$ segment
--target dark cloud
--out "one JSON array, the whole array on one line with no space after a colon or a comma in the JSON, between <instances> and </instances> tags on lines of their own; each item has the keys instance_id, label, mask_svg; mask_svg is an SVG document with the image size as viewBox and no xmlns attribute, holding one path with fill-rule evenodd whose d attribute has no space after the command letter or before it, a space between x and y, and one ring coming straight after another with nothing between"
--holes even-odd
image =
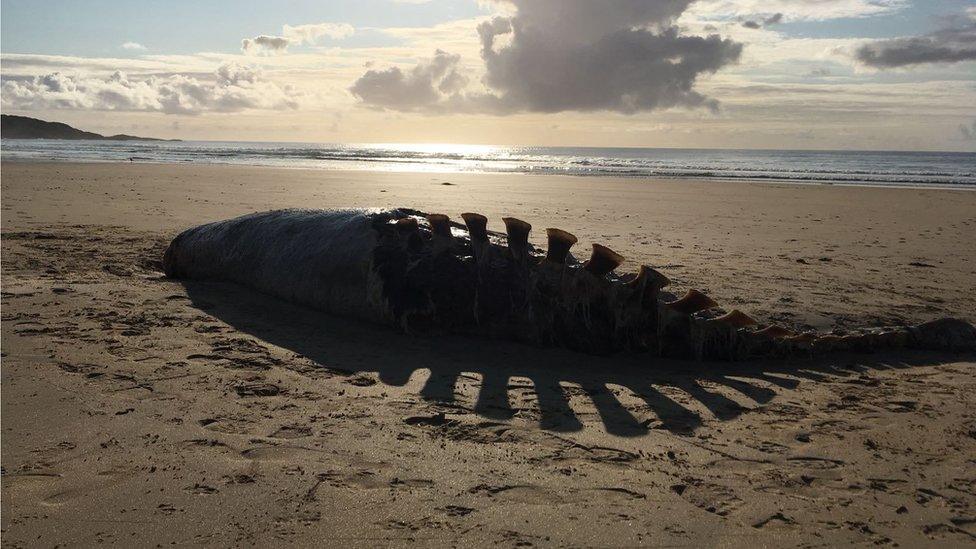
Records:
<instances>
[{"instance_id":1,"label":"dark cloud","mask_svg":"<svg viewBox=\"0 0 976 549\"><path fill-rule=\"evenodd\" d=\"M516 8L515 16L495 18L480 25L481 55L485 68L483 83L488 90L475 93L462 91L462 86L443 86L443 78L458 76L456 56L449 70L432 70L431 63L423 63L405 73L399 69L369 70L350 88L366 105L401 110L455 111L459 110L504 113L608 110L626 113L673 107L716 108L717 102L693 90L698 77L738 61L742 45L713 35L706 37L681 35L674 23L693 0L613 0L598 2L587 0L505 0ZM450 55L439 51L434 60Z\"/></svg>"},{"instance_id":2,"label":"dark cloud","mask_svg":"<svg viewBox=\"0 0 976 549\"><path fill-rule=\"evenodd\" d=\"M579 44L560 44L531 28L519 27L517 19L502 22L511 26L499 32L498 23L482 25L483 58L487 67L486 84L508 102L522 110L542 112L608 110L632 113L637 111L679 106L690 107L708 106L713 108L718 104L693 90L698 74L713 72L738 59L742 46L714 35L707 38L679 35L677 28L669 27L655 33L647 30L627 29L614 31L591 43ZM492 43L499 35L512 33L512 45L495 50Z\"/></svg>"},{"instance_id":3,"label":"dark cloud","mask_svg":"<svg viewBox=\"0 0 976 549\"><path fill-rule=\"evenodd\" d=\"M242 39L242 52L246 54L265 53L280 53L285 52L290 42L288 38L265 35L260 35L252 39Z\"/></svg>"},{"instance_id":4,"label":"dark cloud","mask_svg":"<svg viewBox=\"0 0 976 549\"><path fill-rule=\"evenodd\" d=\"M891 68L934 63L949 63L976 60L976 21L967 20L925 35L876 41L862 46L856 51L856 57L861 63L878 68Z\"/></svg>"},{"instance_id":5,"label":"dark cloud","mask_svg":"<svg viewBox=\"0 0 976 549\"><path fill-rule=\"evenodd\" d=\"M782 13L776 13L764 19L760 22L752 20L748 20L742 23L742 26L751 29L759 29L764 27L781 23L784 17Z\"/></svg>"}]
</instances>

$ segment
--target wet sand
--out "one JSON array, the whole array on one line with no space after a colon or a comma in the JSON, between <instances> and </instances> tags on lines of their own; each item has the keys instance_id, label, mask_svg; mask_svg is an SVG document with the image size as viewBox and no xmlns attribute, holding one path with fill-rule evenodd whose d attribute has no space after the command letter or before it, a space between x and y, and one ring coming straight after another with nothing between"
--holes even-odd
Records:
<instances>
[{"instance_id":1,"label":"wet sand","mask_svg":"<svg viewBox=\"0 0 976 549\"><path fill-rule=\"evenodd\" d=\"M386 329L326 316L227 285L166 280L157 267L168 239L187 226L253 211L284 207L406 206L452 214L479 210L497 230L504 214L526 219L536 227L532 241L543 245L545 227L560 227L580 236L579 251L598 241L628 256L625 271L647 262L669 275L677 292L693 286L768 323L824 329L920 322L947 315L976 320L976 193L964 191L515 175L402 174L182 165L4 163L2 167L3 537L8 545L187 543L341 545L520 545L559 546L709 545L966 544L976 539L976 356L905 352L892 355L840 355L829 360L692 365L633 356L603 358L462 337L411 338Z\"/></svg>"}]
</instances>

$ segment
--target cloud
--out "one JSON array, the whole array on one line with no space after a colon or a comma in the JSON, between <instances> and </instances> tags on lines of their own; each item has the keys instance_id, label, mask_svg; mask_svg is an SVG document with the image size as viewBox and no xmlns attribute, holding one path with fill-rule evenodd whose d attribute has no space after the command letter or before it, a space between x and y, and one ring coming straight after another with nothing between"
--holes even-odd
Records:
<instances>
[{"instance_id":1,"label":"cloud","mask_svg":"<svg viewBox=\"0 0 976 549\"><path fill-rule=\"evenodd\" d=\"M143 55L136 57L115 58L111 57L99 58L52 55L1 53L0 58L4 77L19 76L37 76L59 71L101 72L107 75L118 70L129 72L178 72L190 70L184 64L177 69L173 64L159 61L162 56L154 55ZM211 72L214 62L208 62L205 72Z\"/></svg>"},{"instance_id":2,"label":"cloud","mask_svg":"<svg viewBox=\"0 0 976 549\"><path fill-rule=\"evenodd\" d=\"M204 112L234 112L253 109L277 110L294 109L299 106L300 94L289 86L282 86L266 80L254 69L230 63L221 65L206 81L178 73L164 78L152 76L144 79L131 79L125 73L117 72L106 78L73 76L57 72L22 80L7 80L2 83L2 99L4 107L21 110L68 109L121 111L152 111L170 114L198 114Z\"/></svg>"},{"instance_id":3,"label":"cloud","mask_svg":"<svg viewBox=\"0 0 976 549\"><path fill-rule=\"evenodd\" d=\"M433 58L422 62L406 72L397 67L393 67L383 70L369 70L355 82L350 91L365 104L403 111L423 110L442 101L444 97L459 97L457 93L468 84L467 78L458 72L458 63L461 57L437 49Z\"/></svg>"},{"instance_id":4,"label":"cloud","mask_svg":"<svg viewBox=\"0 0 976 549\"><path fill-rule=\"evenodd\" d=\"M319 23L294 26L284 24L282 33L283 37L291 43L298 45L303 44L307 44L311 45L317 43L322 37L328 37L337 40L347 38L353 35L355 30L352 26L346 23Z\"/></svg>"},{"instance_id":5,"label":"cloud","mask_svg":"<svg viewBox=\"0 0 976 549\"><path fill-rule=\"evenodd\" d=\"M751 29L759 29L768 26L778 24L783 21L783 13L776 13L761 20L761 22L752 20L747 20L742 23L743 27Z\"/></svg>"},{"instance_id":6,"label":"cloud","mask_svg":"<svg viewBox=\"0 0 976 549\"><path fill-rule=\"evenodd\" d=\"M283 37L264 35L260 35L251 39L243 38L241 50L244 54L276 54L285 52L289 44L289 39Z\"/></svg>"},{"instance_id":7,"label":"cloud","mask_svg":"<svg viewBox=\"0 0 976 549\"><path fill-rule=\"evenodd\" d=\"M882 40L866 44L857 49L855 56L858 61L869 66L883 69L935 63L951 63L976 60L976 21L968 19L964 22L950 22L950 26L923 35Z\"/></svg>"},{"instance_id":8,"label":"cloud","mask_svg":"<svg viewBox=\"0 0 976 549\"><path fill-rule=\"evenodd\" d=\"M468 111L502 114L518 112L611 111L626 113L675 107L716 109L717 102L693 90L698 77L738 61L742 45L713 35L706 37L681 35L674 23L693 0L615 0L595 3L589 0L504 0L504 4L515 9L514 15L495 17L478 25L484 73L482 80L485 90L465 91L457 83L468 80L458 72L459 57L438 50L434 58L405 72L398 68L368 71L352 85L351 92L368 106L397 110Z\"/></svg>"},{"instance_id":9,"label":"cloud","mask_svg":"<svg viewBox=\"0 0 976 549\"><path fill-rule=\"evenodd\" d=\"M819 21L842 18L856 18L876 16L897 12L907 5L907 0L697 0L687 13L694 18L707 20L722 19L747 18L757 23L761 17L769 18L780 14L783 20L804 20ZM766 24L774 24L781 21L776 21Z\"/></svg>"},{"instance_id":10,"label":"cloud","mask_svg":"<svg viewBox=\"0 0 976 549\"><path fill-rule=\"evenodd\" d=\"M121 44L120 48L127 50L139 51L143 51L147 49L144 45L136 42L129 41Z\"/></svg>"},{"instance_id":11,"label":"cloud","mask_svg":"<svg viewBox=\"0 0 976 549\"><path fill-rule=\"evenodd\" d=\"M260 35L250 39L246 38L242 40L241 52L251 55L273 55L285 53L289 45L313 45L320 41L324 36L337 40L346 38L354 34L355 30L352 26L346 23L320 23L294 26L286 24L282 28L282 36Z\"/></svg>"}]
</instances>

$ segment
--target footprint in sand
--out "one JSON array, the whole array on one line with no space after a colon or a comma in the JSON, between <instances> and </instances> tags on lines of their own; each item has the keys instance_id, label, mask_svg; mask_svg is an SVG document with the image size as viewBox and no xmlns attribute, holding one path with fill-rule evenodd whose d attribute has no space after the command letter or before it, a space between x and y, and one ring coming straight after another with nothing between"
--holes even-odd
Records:
<instances>
[{"instance_id":1,"label":"footprint in sand","mask_svg":"<svg viewBox=\"0 0 976 549\"><path fill-rule=\"evenodd\" d=\"M202 484L197 483L193 485L183 488L187 491L192 493L196 495L210 495L219 492L217 488L210 486Z\"/></svg>"},{"instance_id":2,"label":"footprint in sand","mask_svg":"<svg viewBox=\"0 0 976 549\"><path fill-rule=\"evenodd\" d=\"M216 418L206 418L198 421L199 425L210 431L219 433L245 435L253 433L252 427L254 422L245 418L221 417Z\"/></svg>"},{"instance_id":3,"label":"footprint in sand","mask_svg":"<svg viewBox=\"0 0 976 549\"><path fill-rule=\"evenodd\" d=\"M3 476L4 498L20 498L23 500L34 500L39 499L37 494L51 491L56 486L63 481L61 473L48 473L34 472L12 473L4 472Z\"/></svg>"},{"instance_id":4,"label":"footprint in sand","mask_svg":"<svg viewBox=\"0 0 976 549\"><path fill-rule=\"evenodd\" d=\"M84 487L72 488L59 491L47 496L40 500L40 504L44 506L55 507L67 504L75 500L82 499L86 501L91 498L93 494L98 488L97 486L82 486Z\"/></svg>"},{"instance_id":5,"label":"footprint in sand","mask_svg":"<svg viewBox=\"0 0 976 549\"><path fill-rule=\"evenodd\" d=\"M276 396L281 393L281 389L275 384L263 382L256 382L252 383L247 383L236 385L234 389L240 397L267 397Z\"/></svg>"},{"instance_id":6,"label":"footprint in sand","mask_svg":"<svg viewBox=\"0 0 976 549\"><path fill-rule=\"evenodd\" d=\"M275 430L269 437L273 438L290 439L296 439L311 436L312 432L311 428L307 426L295 425L285 425Z\"/></svg>"},{"instance_id":7,"label":"footprint in sand","mask_svg":"<svg viewBox=\"0 0 976 549\"><path fill-rule=\"evenodd\" d=\"M699 479L686 479L684 483L672 486L672 490L690 503L710 513L725 517L731 514L741 506L742 502L731 488L724 486L703 481Z\"/></svg>"},{"instance_id":8,"label":"footprint in sand","mask_svg":"<svg viewBox=\"0 0 976 549\"><path fill-rule=\"evenodd\" d=\"M472 508L454 505L449 505L444 507L438 508L436 510L440 511L451 517L461 517L466 516L476 510Z\"/></svg>"}]
</instances>

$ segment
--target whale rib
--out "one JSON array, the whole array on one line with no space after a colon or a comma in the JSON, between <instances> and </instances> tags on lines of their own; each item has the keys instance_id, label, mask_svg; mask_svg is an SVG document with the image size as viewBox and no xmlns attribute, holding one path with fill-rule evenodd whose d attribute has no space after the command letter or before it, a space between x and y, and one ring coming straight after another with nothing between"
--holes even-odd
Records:
<instances>
[{"instance_id":1,"label":"whale rib","mask_svg":"<svg viewBox=\"0 0 976 549\"><path fill-rule=\"evenodd\" d=\"M568 252L577 237L558 229L548 229L549 251L540 250L527 241L531 225L515 218L504 218L507 235L487 230L487 217L471 213L460 214L465 224L454 223L448 216L400 208L327 210L293 209L257 213L187 229L173 240L162 259L165 271L170 278L232 282L301 305L330 313L398 327L409 333L466 333L562 347L598 355L630 350L660 356L701 360L733 360L893 348L912 348L958 351L976 350L976 328L964 320L945 318L913 326L872 329L845 334L796 333L777 326L764 326L741 310L724 311L713 299L693 289L678 301L661 292L671 281L652 267L644 264L637 273L618 275L615 270L625 261L624 257L597 243L590 259L583 263Z\"/></svg>"}]
</instances>

